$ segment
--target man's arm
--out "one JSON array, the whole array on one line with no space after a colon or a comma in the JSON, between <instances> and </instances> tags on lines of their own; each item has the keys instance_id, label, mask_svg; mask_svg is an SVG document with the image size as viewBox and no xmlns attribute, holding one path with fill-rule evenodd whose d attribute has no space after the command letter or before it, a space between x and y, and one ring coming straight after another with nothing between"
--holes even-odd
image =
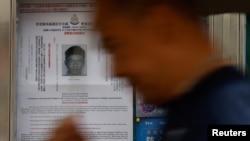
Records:
<instances>
[{"instance_id":1,"label":"man's arm","mask_svg":"<svg viewBox=\"0 0 250 141\"><path fill-rule=\"evenodd\" d=\"M64 119L59 126L60 127L57 127L53 133L51 138L47 141L85 141L78 130L77 129L74 121L73 118L69 117L65 119Z\"/></svg>"}]
</instances>

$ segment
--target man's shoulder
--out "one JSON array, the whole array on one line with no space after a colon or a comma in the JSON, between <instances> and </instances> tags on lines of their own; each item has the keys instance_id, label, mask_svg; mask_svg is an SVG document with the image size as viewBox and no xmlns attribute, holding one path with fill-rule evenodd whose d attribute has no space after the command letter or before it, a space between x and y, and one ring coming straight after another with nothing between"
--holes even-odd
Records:
<instances>
[{"instance_id":1,"label":"man's shoulder","mask_svg":"<svg viewBox=\"0 0 250 141\"><path fill-rule=\"evenodd\" d=\"M208 102L209 112L212 119L211 123L212 122L220 124L250 124L250 110L249 112L250 106L250 81L246 79L240 79L233 81L215 89L209 93L212 95L208 97Z\"/></svg>"},{"instance_id":2,"label":"man's shoulder","mask_svg":"<svg viewBox=\"0 0 250 141\"><path fill-rule=\"evenodd\" d=\"M232 66L224 66L203 77L192 90L191 93L209 93L210 96L210 93L220 93L220 95L219 96L223 94L228 94L240 93L238 92L244 93L249 90L250 86L250 81L249 77L246 77L243 72L238 70L236 67Z\"/></svg>"}]
</instances>

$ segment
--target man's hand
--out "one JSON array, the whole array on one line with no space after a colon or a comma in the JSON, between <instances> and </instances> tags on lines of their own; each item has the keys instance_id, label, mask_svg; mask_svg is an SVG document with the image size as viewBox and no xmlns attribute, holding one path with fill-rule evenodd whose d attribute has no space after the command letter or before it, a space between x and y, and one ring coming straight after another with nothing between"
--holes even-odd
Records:
<instances>
[{"instance_id":1,"label":"man's hand","mask_svg":"<svg viewBox=\"0 0 250 141\"><path fill-rule=\"evenodd\" d=\"M47 141L84 141L84 140L80 133L77 129L75 124L73 118L69 117L69 118L64 119L61 123L59 127L55 129L54 133L53 133L51 138Z\"/></svg>"}]
</instances>

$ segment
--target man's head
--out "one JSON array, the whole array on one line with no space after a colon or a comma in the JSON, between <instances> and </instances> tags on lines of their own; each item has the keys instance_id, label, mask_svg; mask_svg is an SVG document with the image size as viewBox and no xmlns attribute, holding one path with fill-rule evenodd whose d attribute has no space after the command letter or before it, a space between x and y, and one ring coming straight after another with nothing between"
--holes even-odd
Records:
<instances>
[{"instance_id":1,"label":"man's head","mask_svg":"<svg viewBox=\"0 0 250 141\"><path fill-rule=\"evenodd\" d=\"M67 74L71 76L78 76L82 75L81 72L82 74L82 69L84 65L85 61L85 52L81 47L77 46L73 46L69 48L68 48L65 53L65 64L68 70Z\"/></svg>"},{"instance_id":2,"label":"man's head","mask_svg":"<svg viewBox=\"0 0 250 141\"><path fill-rule=\"evenodd\" d=\"M97 27L101 33L103 39L104 47L114 56L115 71L114 69L115 75L128 78L130 82L136 86L143 96L146 102L153 104L161 104L178 96L175 92L177 88L183 80L188 78L190 73L194 71L195 67L207 58L211 53L209 46L209 42L207 37L203 31L204 31L199 19L194 15L195 11L191 6L184 5L185 1L169 0L169 3L161 0L97 0Z\"/></svg>"}]
</instances>

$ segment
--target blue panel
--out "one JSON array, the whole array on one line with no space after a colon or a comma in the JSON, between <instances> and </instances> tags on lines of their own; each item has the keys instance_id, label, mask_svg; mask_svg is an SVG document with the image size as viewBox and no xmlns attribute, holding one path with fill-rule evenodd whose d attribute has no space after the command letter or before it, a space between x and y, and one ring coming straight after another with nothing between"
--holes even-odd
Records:
<instances>
[{"instance_id":1,"label":"blue panel","mask_svg":"<svg viewBox=\"0 0 250 141\"><path fill-rule=\"evenodd\" d=\"M137 118L136 121L136 141L160 141L164 134L164 129L166 125L166 118Z\"/></svg>"}]
</instances>

